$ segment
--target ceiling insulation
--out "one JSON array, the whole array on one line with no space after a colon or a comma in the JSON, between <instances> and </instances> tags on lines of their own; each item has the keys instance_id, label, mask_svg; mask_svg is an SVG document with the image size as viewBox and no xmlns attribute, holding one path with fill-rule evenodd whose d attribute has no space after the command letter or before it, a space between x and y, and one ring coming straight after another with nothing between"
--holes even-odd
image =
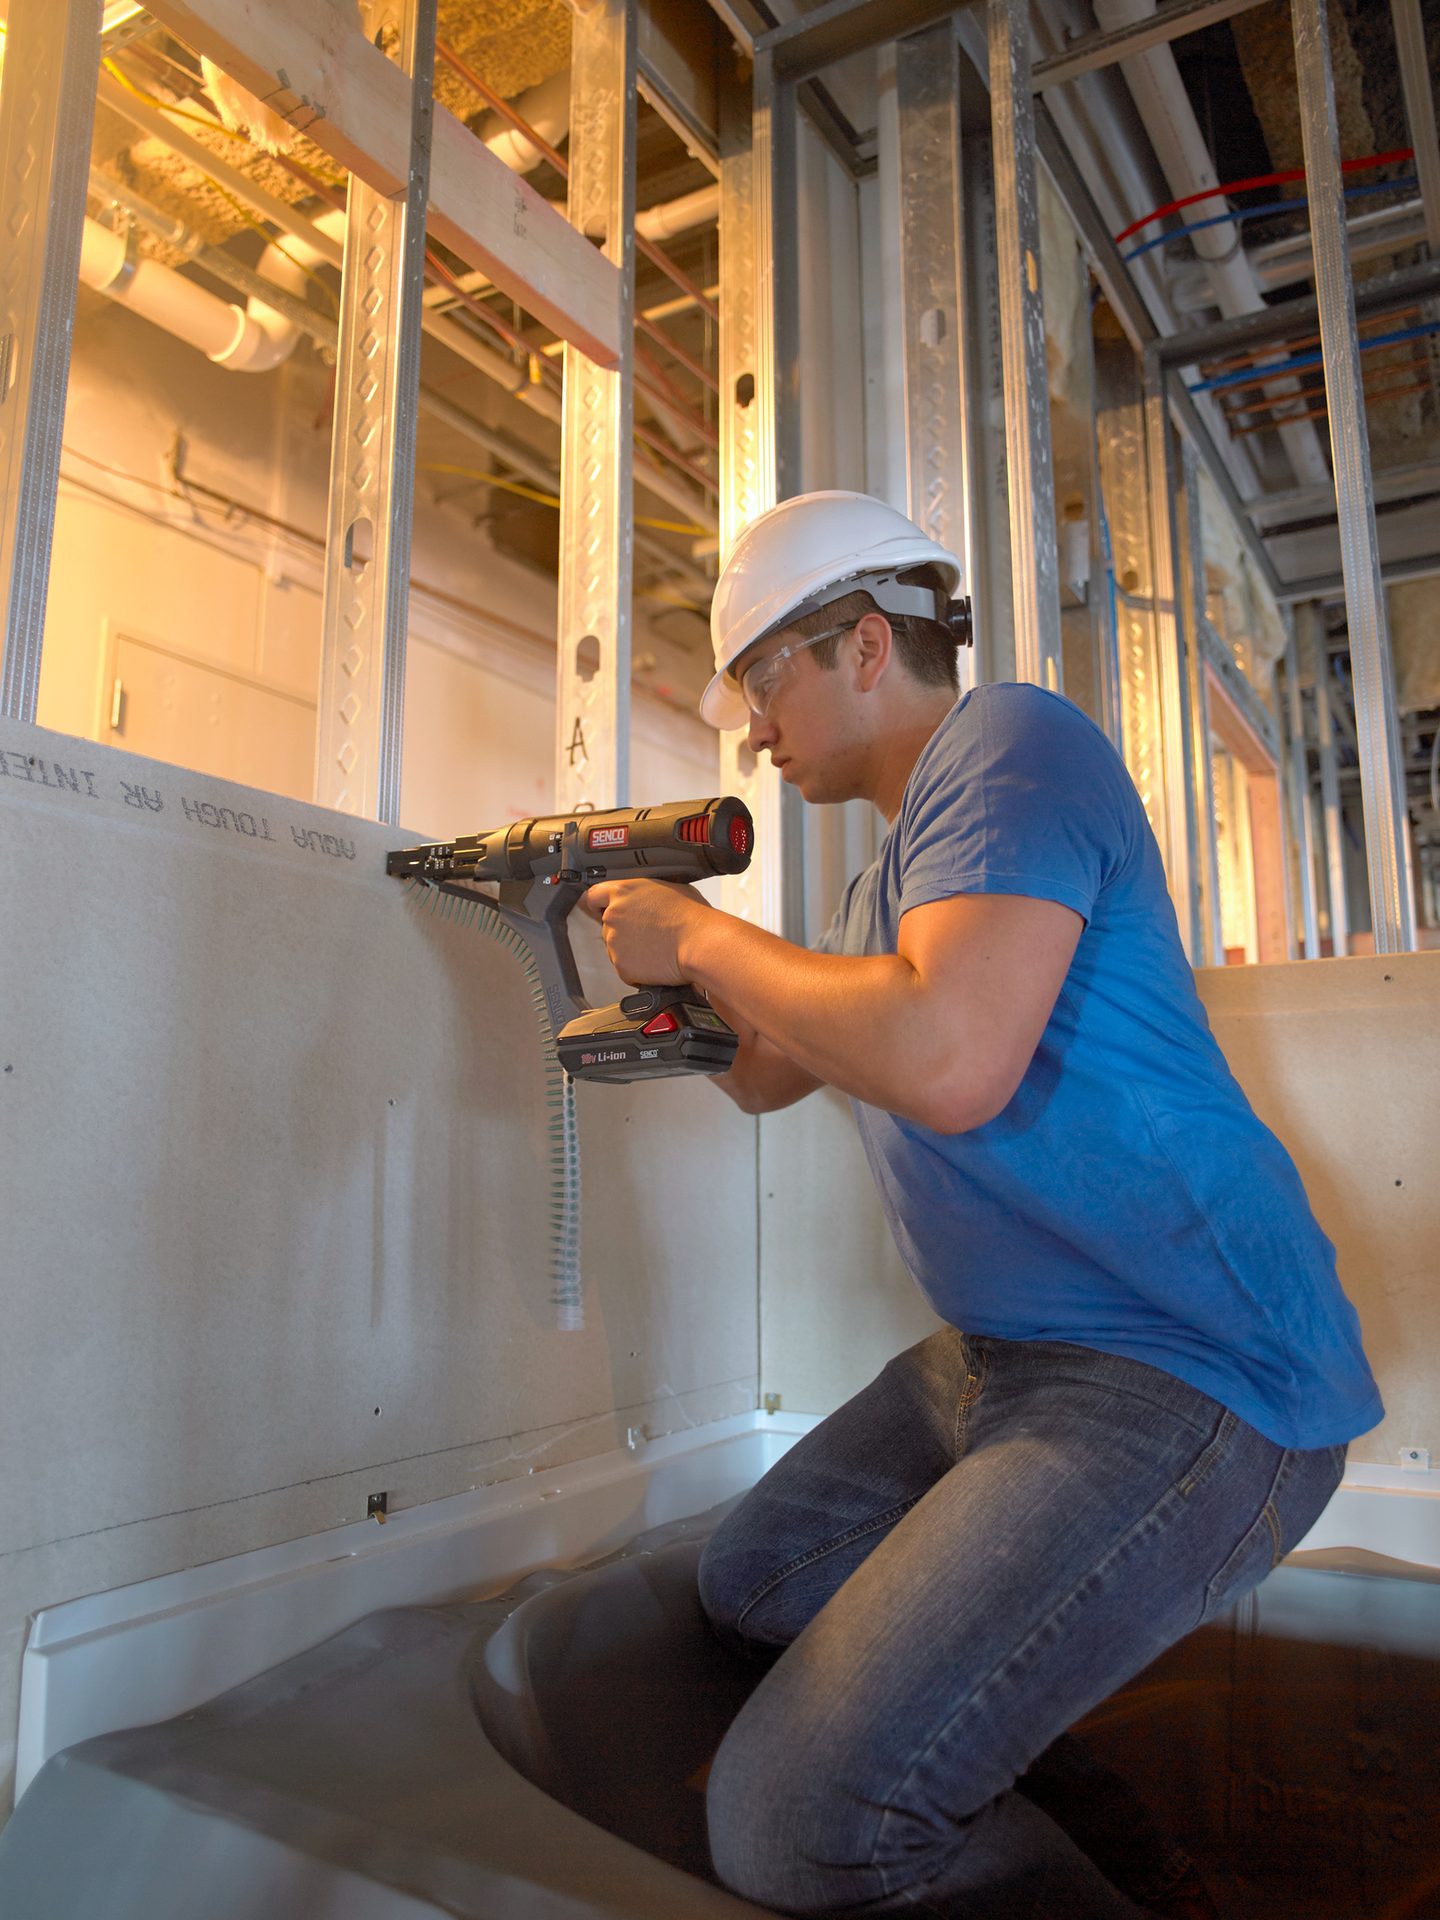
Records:
<instances>
[{"instance_id":1,"label":"ceiling insulation","mask_svg":"<svg viewBox=\"0 0 1440 1920\"><path fill-rule=\"evenodd\" d=\"M550 77L569 63L572 10L566 0L474 0L439 0L437 36L489 84L508 99ZM436 97L462 120L471 121L482 103L443 60L436 63Z\"/></svg>"},{"instance_id":2,"label":"ceiling insulation","mask_svg":"<svg viewBox=\"0 0 1440 1920\"><path fill-rule=\"evenodd\" d=\"M504 97L513 98L569 64L571 11L563 0L439 0L438 37ZM276 198L293 205L308 199L310 188L263 148L231 130L254 122L243 91L220 84L205 95L199 75L186 82L195 56L158 30L141 43L125 50L119 62L127 78L157 101L212 118L218 106L231 125L210 128L189 119L176 121L186 134ZM162 141L138 131L133 122L101 101L97 106L93 151L94 163L212 244L220 244L250 224L248 209ZM490 109L442 59L436 63L436 98L467 124L486 118ZM345 176L328 154L299 134L288 147L292 160L328 185L343 185ZM151 234L139 234L140 252L174 266L184 257Z\"/></svg>"},{"instance_id":3,"label":"ceiling insulation","mask_svg":"<svg viewBox=\"0 0 1440 1920\"><path fill-rule=\"evenodd\" d=\"M1436 644L1436 635L1440 628L1440 576L1393 584L1386 591L1389 628L1394 658L1396 707L1401 713L1440 708L1440 648Z\"/></svg>"},{"instance_id":4,"label":"ceiling insulation","mask_svg":"<svg viewBox=\"0 0 1440 1920\"><path fill-rule=\"evenodd\" d=\"M250 210L164 141L140 131L131 120L102 101L97 103L92 153L94 164L176 219L181 220L205 241L217 245L251 224ZM278 200L295 206L310 197L311 189L278 160L220 125L197 124L198 118L215 118L203 97L179 99L179 74L174 75L176 86L167 86L157 72L142 74L134 57L126 63L126 74L157 102L172 104L198 117L175 121L179 130ZM342 184L345 177L330 157L303 136L298 136L290 153L297 163L329 185ZM142 228L138 236L141 253L175 266L185 257Z\"/></svg>"},{"instance_id":5,"label":"ceiling insulation","mask_svg":"<svg viewBox=\"0 0 1440 1920\"><path fill-rule=\"evenodd\" d=\"M1247 86L1266 139L1273 168L1280 170L1304 166L1292 22L1288 0L1268 0L1236 16L1231 23ZM1329 9L1330 42L1342 152L1348 156L1375 153L1374 130L1365 102L1362 70L1344 8L1333 4Z\"/></svg>"}]
</instances>

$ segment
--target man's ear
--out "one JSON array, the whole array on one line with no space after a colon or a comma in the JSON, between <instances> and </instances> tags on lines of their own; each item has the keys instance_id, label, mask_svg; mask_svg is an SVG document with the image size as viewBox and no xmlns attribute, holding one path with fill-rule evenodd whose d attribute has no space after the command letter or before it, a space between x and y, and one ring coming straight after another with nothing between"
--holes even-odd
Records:
<instances>
[{"instance_id":1,"label":"man's ear","mask_svg":"<svg viewBox=\"0 0 1440 1920\"><path fill-rule=\"evenodd\" d=\"M853 630L854 640L858 650L856 659L858 689L865 692L873 690L883 678L893 655L893 631L883 613L872 611L864 615Z\"/></svg>"}]
</instances>

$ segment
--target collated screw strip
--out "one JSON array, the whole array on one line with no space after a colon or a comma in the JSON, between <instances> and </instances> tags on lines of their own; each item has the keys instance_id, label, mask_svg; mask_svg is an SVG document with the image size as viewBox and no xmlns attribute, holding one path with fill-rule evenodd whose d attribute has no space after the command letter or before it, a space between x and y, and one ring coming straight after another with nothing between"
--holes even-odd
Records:
<instances>
[{"instance_id":1,"label":"collated screw strip","mask_svg":"<svg viewBox=\"0 0 1440 1920\"><path fill-rule=\"evenodd\" d=\"M584 1327L580 1247L581 1170L574 1083L561 1067L543 985L533 953L521 936L479 899L469 902L413 879L406 891L429 896L428 909L434 914L439 903L441 916L492 938L516 957L525 973L542 1047L550 1174L549 1212L552 1301L561 1331L580 1331Z\"/></svg>"}]
</instances>

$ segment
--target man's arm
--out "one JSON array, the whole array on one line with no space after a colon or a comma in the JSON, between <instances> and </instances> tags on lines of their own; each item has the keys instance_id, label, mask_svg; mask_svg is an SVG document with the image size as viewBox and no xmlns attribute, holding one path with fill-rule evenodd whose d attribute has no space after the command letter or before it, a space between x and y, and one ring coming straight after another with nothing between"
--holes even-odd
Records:
<instances>
[{"instance_id":1,"label":"man's arm","mask_svg":"<svg viewBox=\"0 0 1440 1920\"><path fill-rule=\"evenodd\" d=\"M709 994L711 1005L736 1030L741 1043L730 1070L712 1082L745 1112L753 1114L773 1111L793 1104L824 1083L766 1038L721 996Z\"/></svg>"},{"instance_id":2,"label":"man's arm","mask_svg":"<svg viewBox=\"0 0 1440 1920\"><path fill-rule=\"evenodd\" d=\"M611 960L628 980L692 979L812 1078L940 1132L954 1133L980 1126L1004 1109L1020 1083L1050 1016L1084 924L1081 915L1056 903L1000 894L957 895L909 910L901 919L897 954L855 957L812 953L724 913L689 902L651 881L620 881L592 889L587 906L602 922Z\"/></svg>"}]
</instances>

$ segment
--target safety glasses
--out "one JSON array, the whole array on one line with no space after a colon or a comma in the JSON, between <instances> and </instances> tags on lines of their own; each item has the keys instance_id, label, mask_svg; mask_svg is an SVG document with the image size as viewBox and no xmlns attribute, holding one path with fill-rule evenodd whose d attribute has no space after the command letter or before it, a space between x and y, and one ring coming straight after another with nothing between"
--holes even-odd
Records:
<instances>
[{"instance_id":1,"label":"safety glasses","mask_svg":"<svg viewBox=\"0 0 1440 1920\"><path fill-rule=\"evenodd\" d=\"M856 623L848 622L780 648L773 655L757 657L740 675L738 685L749 711L757 718L766 718L776 692L793 670L790 664L796 655L840 634L850 631Z\"/></svg>"}]
</instances>

